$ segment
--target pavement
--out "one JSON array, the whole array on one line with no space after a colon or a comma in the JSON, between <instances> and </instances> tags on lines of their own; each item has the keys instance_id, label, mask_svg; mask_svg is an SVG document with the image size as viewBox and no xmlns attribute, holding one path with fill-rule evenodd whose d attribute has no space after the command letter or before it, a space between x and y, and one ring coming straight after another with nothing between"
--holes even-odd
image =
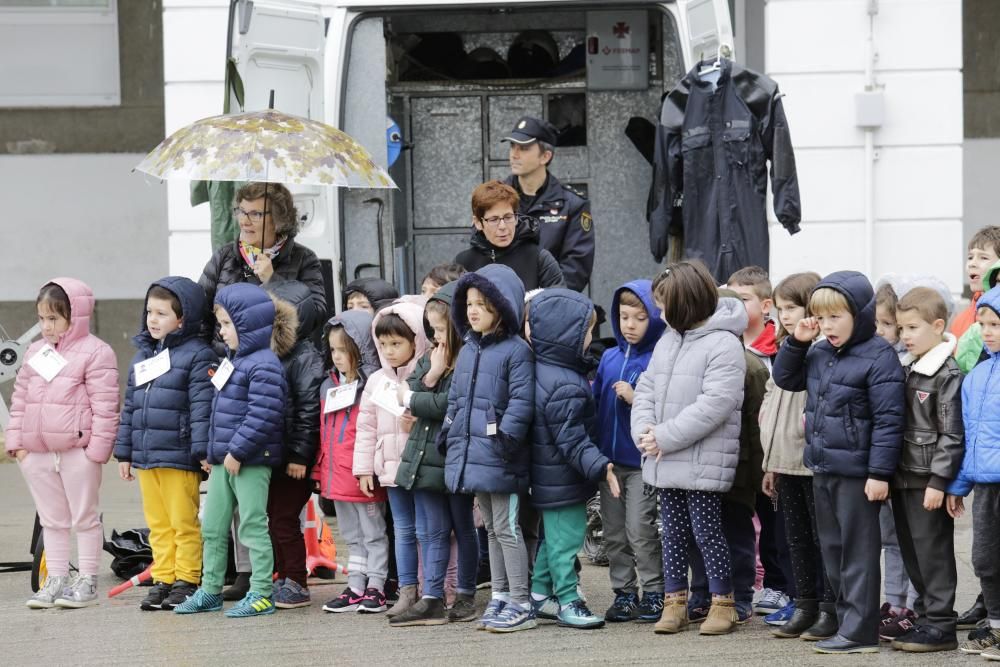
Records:
<instances>
[{"instance_id":1,"label":"pavement","mask_svg":"<svg viewBox=\"0 0 1000 667\"><path fill-rule=\"evenodd\" d=\"M729 637L702 637L690 630L674 636L654 635L651 625L628 623L590 631L568 630L546 622L538 629L505 636L476 631L467 623L431 627L389 628L385 616L337 615L322 612L322 603L338 595L345 581L312 583L313 606L259 618L227 619L221 613L181 616L166 612L141 612L138 607L146 589L132 589L111 600L103 596L100 605L82 610L28 610L23 603L31 595L29 572L0 574L1 665L169 664L174 665L384 665L532 665L595 664L750 665L877 664L924 665L983 664L982 658L954 653L903 655L884 646L877 656L820 656L805 641L772 639L759 616ZM34 511L30 496L14 463L0 466L0 561L27 561ZM111 464L105 470L101 501L106 531L144 526L137 483L122 482ZM958 609L970 606L978 587L970 565L971 525L967 517L958 522L956 532L959 573ZM585 564L581 579L592 609L602 613L612 601L605 568ZM106 566L99 577L102 595L119 581ZM485 606L489 590L479 592L478 603ZM346 562L346 552L338 560Z\"/></svg>"}]
</instances>

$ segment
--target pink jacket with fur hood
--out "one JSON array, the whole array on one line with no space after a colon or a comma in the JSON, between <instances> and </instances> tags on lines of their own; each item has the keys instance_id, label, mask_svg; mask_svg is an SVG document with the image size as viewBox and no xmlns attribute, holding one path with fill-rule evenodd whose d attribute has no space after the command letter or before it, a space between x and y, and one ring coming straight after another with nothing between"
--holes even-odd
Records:
<instances>
[{"instance_id":1,"label":"pink jacket with fur hood","mask_svg":"<svg viewBox=\"0 0 1000 667\"><path fill-rule=\"evenodd\" d=\"M118 373L116 357L110 346L88 331L95 301L91 289L81 281L69 277L51 280L65 291L71 303L71 324L54 347L68 363L49 383L26 362L17 374L6 437L5 448L9 455L22 448L32 453L61 452L77 447L83 448L91 461L103 464L110 458L117 430L119 401ZM31 359L47 342L43 339L31 344L24 359Z\"/></svg>"},{"instance_id":2,"label":"pink jacket with fur hood","mask_svg":"<svg viewBox=\"0 0 1000 667\"><path fill-rule=\"evenodd\" d=\"M403 430L401 420L389 412L375 405L371 397L374 390L386 378L401 383L411 374L420 358L428 351L428 342L423 323L425 297L404 296L398 301L375 314L372 327L373 337L377 340L374 333L381 318L390 313L398 315L415 334L415 352L413 358L405 365L394 369L388 364L379 347L379 357L383 367L368 378L362 395L356 430L353 470L354 476L377 475L381 487L396 487L395 480L397 471L409 434Z\"/></svg>"}]
</instances>

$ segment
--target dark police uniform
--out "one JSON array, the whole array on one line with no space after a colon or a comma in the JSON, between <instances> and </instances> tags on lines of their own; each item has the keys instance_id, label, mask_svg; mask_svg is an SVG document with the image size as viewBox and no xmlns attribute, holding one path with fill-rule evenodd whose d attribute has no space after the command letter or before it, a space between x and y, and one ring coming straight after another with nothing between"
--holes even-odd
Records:
<instances>
[{"instance_id":1,"label":"dark police uniform","mask_svg":"<svg viewBox=\"0 0 1000 667\"><path fill-rule=\"evenodd\" d=\"M521 198L518 213L537 219L541 247L549 251L559 263L567 288L583 292L589 281L593 268L595 249L595 239L589 201L569 186L562 184L552 173L547 173L546 179L536 196L525 195L521 190L517 176L512 175L504 181L517 190ZM514 130L503 140L524 145L540 140L552 145L556 145L556 130L549 122L526 116L517 121Z\"/></svg>"}]
</instances>

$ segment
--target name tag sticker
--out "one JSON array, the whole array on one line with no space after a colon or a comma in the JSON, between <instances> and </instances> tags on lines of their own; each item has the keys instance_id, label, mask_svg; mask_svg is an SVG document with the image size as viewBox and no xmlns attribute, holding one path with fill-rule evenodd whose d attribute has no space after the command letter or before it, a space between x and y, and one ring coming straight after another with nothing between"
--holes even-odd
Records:
<instances>
[{"instance_id":1,"label":"name tag sticker","mask_svg":"<svg viewBox=\"0 0 1000 667\"><path fill-rule=\"evenodd\" d=\"M388 379L384 379L379 382L372 395L372 401L379 407L388 411L396 417L402 416L406 409L399 403L397 393L398 383Z\"/></svg>"},{"instance_id":2,"label":"name tag sticker","mask_svg":"<svg viewBox=\"0 0 1000 667\"><path fill-rule=\"evenodd\" d=\"M212 383L218 390L222 390L222 389L228 381L234 370L234 367L228 358L222 361L212 377Z\"/></svg>"},{"instance_id":3,"label":"name tag sticker","mask_svg":"<svg viewBox=\"0 0 1000 667\"><path fill-rule=\"evenodd\" d=\"M324 403L324 412L329 413L341 410L354 404L358 387L358 381L330 388L327 393Z\"/></svg>"},{"instance_id":4,"label":"name tag sticker","mask_svg":"<svg viewBox=\"0 0 1000 667\"><path fill-rule=\"evenodd\" d=\"M63 357L50 345L46 344L32 357L26 361L46 382L51 382L69 362Z\"/></svg>"},{"instance_id":5,"label":"name tag sticker","mask_svg":"<svg viewBox=\"0 0 1000 667\"><path fill-rule=\"evenodd\" d=\"M170 360L169 349L164 349L162 352L146 360L139 362L134 365L134 371L135 385L139 386L151 381L163 375L171 369Z\"/></svg>"}]
</instances>

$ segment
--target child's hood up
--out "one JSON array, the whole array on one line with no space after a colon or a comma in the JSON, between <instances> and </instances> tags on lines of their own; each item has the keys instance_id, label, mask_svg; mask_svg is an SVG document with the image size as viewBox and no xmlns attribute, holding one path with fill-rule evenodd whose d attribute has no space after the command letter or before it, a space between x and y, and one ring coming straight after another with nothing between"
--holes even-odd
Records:
<instances>
[{"instance_id":1,"label":"child's hood up","mask_svg":"<svg viewBox=\"0 0 1000 667\"><path fill-rule=\"evenodd\" d=\"M394 314L400 317L415 336L414 340L415 350L413 357L402 367L395 371L382 354L381 350L376 343L381 367L388 372L405 377L415 368L417 361L429 350L429 343L424 327L424 307L427 299L419 296L407 295L378 311L374 316L371 329L373 335L380 320L387 315Z\"/></svg>"},{"instance_id":2,"label":"child's hood up","mask_svg":"<svg viewBox=\"0 0 1000 667\"><path fill-rule=\"evenodd\" d=\"M225 309L232 321L239 339L235 357L243 357L263 349L269 349L272 335L275 316L275 307L268 293L259 286L248 283L236 283L223 288L216 294L215 303Z\"/></svg>"},{"instance_id":3,"label":"child's hood up","mask_svg":"<svg viewBox=\"0 0 1000 667\"><path fill-rule=\"evenodd\" d=\"M583 373L592 365L592 360L584 349L583 344L588 331L594 307L588 298L575 291L563 288L553 288L544 290L530 301L529 317L531 345L535 353L536 361L573 369Z\"/></svg>"},{"instance_id":4,"label":"child's hood up","mask_svg":"<svg viewBox=\"0 0 1000 667\"><path fill-rule=\"evenodd\" d=\"M90 321L95 305L95 299L91 288L83 282L77 279L65 277L51 279L46 284L56 284L65 292L70 302L70 324L68 329L60 336L59 345L84 338L90 334Z\"/></svg>"},{"instance_id":5,"label":"child's hood up","mask_svg":"<svg viewBox=\"0 0 1000 667\"><path fill-rule=\"evenodd\" d=\"M628 344L620 330L620 301L622 293L627 290L633 292L642 301L648 316L648 327L642 339L634 346L635 352L641 354L651 351L661 336L666 327L661 315L660 309L656 307L652 292L652 282L647 279L638 279L625 284L617 289L613 296L611 318L612 329L619 347L623 351L627 350Z\"/></svg>"},{"instance_id":6,"label":"child's hood up","mask_svg":"<svg viewBox=\"0 0 1000 667\"><path fill-rule=\"evenodd\" d=\"M198 337L201 333L201 328L205 307L206 296L202 287L188 278L179 276L168 276L152 283L150 288L159 287L168 290L177 298L181 306L183 322L181 327L164 338L163 342L166 347L172 347L192 338ZM143 308L141 325L139 334L133 339L136 345L140 347L156 347L157 343L149 333L146 318L146 310L148 306L149 295L147 290Z\"/></svg>"},{"instance_id":7,"label":"child's hood up","mask_svg":"<svg viewBox=\"0 0 1000 667\"><path fill-rule=\"evenodd\" d=\"M345 311L329 319L323 329L322 351L325 366L330 363L331 353L329 342L329 334L331 329L336 326L341 327L345 333L354 343L360 354L360 362L359 374L366 379L380 368L380 360L373 336L372 329L373 317L367 311L357 309Z\"/></svg>"},{"instance_id":8,"label":"child's hood up","mask_svg":"<svg viewBox=\"0 0 1000 667\"><path fill-rule=\"evenodd\" d=\"M833 289L845 297L854 320L851 336L844 348L864 342L875 336L876 327L875 322L875 306L874 291L870 282L864 274L856 271L839 271L831 274L822 279L815 287L814 291L823 288Z\"/></svg>"},{"instance_id":9,"label":"child's hood up","mask_svg":"<svg viewBox=\"0 0 1000 667\"><path fill-rule=\"evenodd\" d=\"M452 305L452 321L463 340L471 329L467 316L467 293L470 288L477 288L498 312L507 336L517 336L521 330L523 322L525 292L523 282L511 268L501 264L490 264L474 272L465 274L458 280Z\"/></svg>"}]
</instances>

